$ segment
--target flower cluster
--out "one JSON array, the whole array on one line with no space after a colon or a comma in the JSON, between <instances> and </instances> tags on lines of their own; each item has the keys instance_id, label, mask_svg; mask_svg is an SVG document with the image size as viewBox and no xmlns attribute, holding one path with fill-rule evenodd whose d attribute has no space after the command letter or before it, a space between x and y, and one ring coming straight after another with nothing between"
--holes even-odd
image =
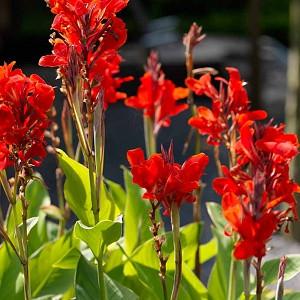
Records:
<instances>
[{"instance_id":1,"label":"flower cluster","mask_svg":"<svg viewBox=\"0 0 300 300\"><path fill-rule=\"evenodd\" d=\"M200 134L208 135L207 142L213 145L218 145L222 142L225 142L224 137L230 130L231 126L239 125L241 127L247 120L261 120L266 118L267 116L266 112L261 110L254 111L250 111L248 95L243 82L240 77L239 71L231 67L225 68L229 74L229 80L218 77L215 79L221 83L218 91L212 83L211 75L208 73L201 76L200 79L190 78L186 78L186 85L199 96L204 95L210 98L212 102L211 107L199 106L197 109L197 115L189 119L189 124L198 130Z\"/></svg>"},{"instance_id":2,"label":"flower cluster","mask_svg":"<svg viewBox=\"0 0 300 300\"><path fill-rule=\"evenodd\" d=\"M235 246L234 254L237 259L246 259L254 256L260 258L265 255L266 249L266 242L270 239L272 234L292 217L297 218L296 202L294 196L294 192L300 193L300 187L289 178L289 165L291 161L298 153L298 142L296 134L285 134L283 125L278 126L266 125L259 125L251 121L247 121L240 130L240 138L236 144L237 156L237 164L230 170L223 166L223 171L224 177L215 179L213 183L214 188L218 194L222 196L222 207L224 216L229 223L233 231L238 233L239 238ZM285 206L278 205L285 203Z\"/></svg>"},{"instance_id":3,"label":"flower cluster","mask_svg":"<svg viewBox=\"0 0 300 300\"><path fill-rule=\"evenodd\" d=\"M125 104L130 107L143 110L145 116L150 117L154 123L154 133L157 133L161 127L168 127L171 122L169 118L176 115L188 108L187 104L176 102L179 100L187 97L188 93L188 90L184 88L176 87L174 83L170 80L165 79L165 75L161 69L161 66L158 61L158 56L156 52L151 52L151 53L148 59L148 63L146 67L146 72L141 79L141 84L138 89L137 96L133 96L126 99Z\"/></svg>"},{"instance_id":4,"label":"flower cluster","mask_svg":"<svg viewBox=\"0 0 300 300\"><path fill-rule=\"evenodd\" d=\"M171 146L168 152L162 150L162 154L154 154L149 159L145 159L143 150L139 148L127 151L127 157L130 164L133 177L133 182L147 190L142 197L152 201L156 200L161 203L165 210L165 214L168 215L170 211L172 203L176 203L180 207L183 202L193 202L195 198L192 192L199 187L199 181L208 163L208 156L203 153L198 154L193 156L188 159L181 165L174 162L172 147Z\"/></svg>"},{"instance_id":5,"label":"flower cluster","mask_svg":"<svg viewBox=\"0 0 300 300\"><path fill-rule=\"evenodd\" d=\"M100 1L86 0L49 0L48 3L52 12L56 15L52 24L52 29L59 33L60 37L56 38L54 33L50 41L53 45L53 51L51 55L44 56L40 59L39 64L46 67L59 67L59 75L62 76L67 85L75 88L78 82L79 78L83 78L86 93L85 97L88 98L93 107L98 103L99 99L103 99L105 109L111 103L115 102L119 99L125 98L126 94L117 92L117 88L125 81L131 80L131 77L123 78L115 77L119 70L119 65L122 60L117 51L125 42L127 38L127 31L124 22L115 15L127 5L127 0Z\"/></svg>"},{"instance_id":6,"label":"flower cluster","mask_svg":"<svg viewBox=\"0 0 300 300\"><path fill-rule=\"evenodd\" d=\"M34 74L27 78L20 69L13 69L15 62L0 66L0 117L1 121L0 128L0 170L4 169L12 165L20 167L27 166L35 166L39 165L42 159L46 154L44 139L44 130L48 127L49 121L46 113L51 107L55 97L53 88L45 83L43 79Z\"/></svg>"}]
</instances>

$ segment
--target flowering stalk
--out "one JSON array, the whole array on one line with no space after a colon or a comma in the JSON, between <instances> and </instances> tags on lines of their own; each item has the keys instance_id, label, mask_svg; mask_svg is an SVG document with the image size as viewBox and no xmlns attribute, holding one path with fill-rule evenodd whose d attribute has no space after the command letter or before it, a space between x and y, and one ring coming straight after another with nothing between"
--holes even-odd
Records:
<instances>
[{"instance_id":1,"label":"flowering stalk","mask_svg":"<svg viewBox=\"0 0 300 300\"><path fill-rule=\"evenodd\" d=\"M284 292L284 278L287 261L287 257L286 256L282 256L284 257L281 257L279 267L278 276L278 280L277 284L275 300L283 300Z\"/></svg>"},{"instance_id":2,"label":"flowering stalk","mask_svg":"<svg viewBox=\"0 0 300 300\"><path fill-rule=\"evenodd\" d=\"M147 116L145 116L143 117L144 123L144 132L146 151L148 157L149 157L156 152L156 134L154 133L154 129L153 122L151 118Z\"/></svg>"},{"instance_id":3,"label":"flowering stalk","mask_svg":"<svg viewBox=\"0 0 300 300\"><path fill-rule=\"evenodd\" d=\"M107 293L104 279L103 262L103 257L104 245L102 245L100 251L99 256L96 258L97 262L97 266L98 282L100 289L100 299L103 300L107 300Z\"/></svg>"},{"instance_id":4,"label":"flowering stalk","mask_svg":"<svg viewBox=\"0 0 300 300\"><path fill-rule=\"evenodd\" d=\"M180 240L180 218L179 209L176 203L173 203L171 207L171 221L172 225L173 241L174 250L175 264L175 271L173 285L171 296L170 300L177 300L182 276L182 252Z\"/></svg>"},{"instance_id":5,"label":"flowering stalk","mask_svg":"<svg viewBox=\"0 0 300 300\"><path fill-rule=\"evenodd\" d=\"M261 269L261 265L262 259L260 256L255 263L256 275L256 298L257 300L261 300L262 299L263 285L263 274Z\"/></svg>"},{"instance_id":6,"label":"flowering stalk","mask_svg":"<svg viewBox=\"0 0 300 300\"><path fill-rule=\"evenodd\" d=\"M244 292L245 300L250 300L250 272L251 260L253 259L249 258L251 259L246 259L244 262L243 278L244 282Z\"/></svg>"},{"instance_id":7,"label":"flowering stalk","mask_svg":"<svg viewBox=\"0 0 300 300\"><path fill-rule=\"evenodd\" d=\"M21 175L15 168L15 175L13 196L11 204L12 206L12 211L15 223L15 230L17 238L18 244L18 252L19 252L18 256L22 265L24 278L24 300L30 300L31 298L30 276L29 269L28 245L27 226L27 214L28 204L25 198L25 191L27 184L26 173L25 176ZM17 201L21 201L22 205L22 228L20 228L20 224L18 224L17 212L16 205Z\"/></svg>"},{"instance_id":8,"label":"flowering stalk","mask_svg":"<svg viewBox=\"0 0 300 300\"><path fill-rule=\"evenodd\" d=\"M159 207L159 202L153 203L155 202L151 201L151 210L149 214L150 220L152 224L150 230L153 236L154 242L154 247L158 258L160 263L160 267L159 276L161 280L162 287L164 298L164 300L168 299L167 293L166 278L166 265L168 258L163 256L162 248L163 242L164 244L165 237L159 237L160 222L156 222L156 216L157 210Z\"/></svg>"},{"instance_id":9,"label":"flowering stalk","mask_svg":"<svg viewBox=\"0 0 300 300\"><path fill-rule=\"evenodd\" d=\"M188 78L192 78L194 77L193 73L194 65L193 53L194 49L205 37L205 35L202 35L202 27L200 27L195 23L193 23L190 28L188 33L184 35L183 42L185 47L186 69ZM195 196L196 200L193 205L193 216L194 222L199 223L201 220L201 193L203 189L202 183L200 181L200 186L195 192ZM191 88L188 88L188 96L187 101L191 112L191 116L195 116L197 112L196 106L194 103L193 92ZM198 246L195 255L195 273L199 279L201 275L200 254L200 249ZM195 154L200 153L201 149L200 139L200 135L195 134L195 147L194 152ZM187 141L187 146L189 142Z\"/></svg>"}]
</instances>

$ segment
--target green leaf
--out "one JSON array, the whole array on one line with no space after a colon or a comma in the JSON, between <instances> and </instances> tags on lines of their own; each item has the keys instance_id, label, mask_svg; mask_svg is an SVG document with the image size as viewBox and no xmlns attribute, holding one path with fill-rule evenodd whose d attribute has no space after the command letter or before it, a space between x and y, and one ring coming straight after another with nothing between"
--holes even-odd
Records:
<instances>
[{"instance_id":1,"label":"green leaf","mask_svg":"<svg viewBox=\"0 0 300 300\"><path fill-rule=\"evenodd\" d=\"M212 227L213 236L214 235L218 242L218 250L215 263L210 274L208 282L208 295L210 300L221 299L227 299L228 284L230 271L230 265L232 254L233 246L233 242L231 238L224 235L223 230L217 230L221 227ZM235 279L236 277L236 294L239 295L242 293L243 286L242 275L242 266L241 261L236 261L237 265Z\"/></svg>"},{"instance_id":2,"label":"green leaf","mask_svg":"<svg viewBox=\"0 0 300 300\"><path fill-rule=\"evenodd\" d=\"M187 262L193 258L194 259L196 250L198 246L198 233L200 232L201 224L199 223L192 223L187 225L180 228L180 238L181 242L183 262ZM132 253L131 260L142 265L153 268L158 270L159 266L159 261L155 252L153 238L151 238L145 242L141 245ZM173 251L173 241L172 232L168 232L164 234L165 238L165 242L162 249L165 256L169 256L168 265L168 269L174 270L175 266L173 260L174 256Z\"/></svg>"},{"instance_id":3,"label":"green leaf","mask_svg":"<svg viewBox=\"0 0 300 300\"><path fill-rule=\"evenodd\" d=\"M96 266L89 262L81 255L78 265L76 273L76 280L75 284L76 298L78 300L90 300L99 299L100 292L100 288L98 282ZM107 294L107 299L112 300L122 300L120 299L129 300L137 300L139 299L136 294L129 289L123 286L119 283L113 280L108 276L104 273L104 278Z\"/></svg>"},{"instance_id":4,"label":"green leaf","mask_svg":"<svg viewBox=\"0 0 300 300\"><path fill-rule=\"evenodd\" d=\"M223 231L227 223L227 222L223 216L222 214L222 210L221 205L215 202L207 202L206 204L207 210L212 222L218 229Z\"/></svg>"},{"instance_id":5,"label":"green leaf","mask_svg":"<svg viewBox=\"0 0 300 300\"><path fill-rule=\"evenodd\" d=\"M94 223L94 217L92 212L91 193L89 179L88 169L83 165L67 156L67 154L61 150L57 150L59 162L59 164L65 174L66 178L64 189L65 198L69 205L71 209L82 223L88 226L92 226Z\"/></svg>"},{"instance_id":6,"label":"green leaf","mask_svg":"<svg viewBox=\"0 0 300 300\"><path fill-rule=\"evenodd\" d=\"M5 243L1 244L0 253L0 291L1 299L8 299L21 300L24 298L23 293L23 281L20 276L21 270L21 265L19 260L13 251L10 246Z\"/></svg>"},{"instance_id":7,"label":"green leaf","mask_svg":"<svg viewBox=\"0 0 300 300\"><path fill-rule=\"evenodd\" d=\"M300 298L300 292L294 292L296 293L291 293L284 295L284 300L299 300Z\"/></svg>"},{"instance_id":8,"label":"green leaf","mask_svg":"<svg viewBox=\"0 0 300 300\"><path fill-rule=\"evenodd\" d=\"M50 197L46 187L41 178L40 174L36 173L35 175L36 179L32 180L26 187L25 196L29 203L28 214L28 218L38 217L38 221L36 226L31 230L29 237L29 253L31 254L41 247L44 243L48 242L47 228L46 215L42 210L41 207L46 205L50 205Z\"/></svg>"},{"instance_id":9,"label":"green leaf","mask_svg":"<svg viewBox=\"0 0 300 300\"><path fill-rule=\"evenodd\" d=\"M42 180L42 178L40 174L36 173L33 175L37 178L33 180L27 185L25 193L25 197L29 203L28 212L28 217L35 217L40 215L41 211L41 206L44 205L49 205L50 203L50 197L46 187Z\"/></svg>"},{"instance_id":10,"label":"green leaf","mask_svg":"<svg viewBox=\"0 0 300 300\"><path fill-rule=\"evenodd\" d=\"M121 237L122 229L122 225L120 222L116 221L104 220L106 221L101 221L93 227L89 227L85 225L79 221L77 221L74 228L74 232L75 236L86 243L92 251L95 257L99 257L102 246L107 246L112 243L116 241Z\"/></svg>"},{"instance_id":11,"label":"green leaf","mask_svg":"<svg viewBox=\"0 0 300 300\"><path fill-rule=\"evenodd\" d=\"M110 180L105 179L105 184L107 192L108 197L110 197L111 201L113 201L117 206L120 212L124 213L126 200L126 194L122 186Z\"/></svg>"},{"instance_id":12,"label":"green leaf","mask_svg":"<svg viewBox=\"0 0 300 300\"><path fill-rule=\"evenodd\" d=\"M268 285L276 282L277 280L278 270L279 266L280 258L276 258L276 259L269 260L264 262L262 268L262 270L264 274L264 279L265 285ZM296 254L292 255L286 255L287 259L287 264L286 266L284 280L287 281L291 279L300 273L300 254Z\"/></svg>"},{"instance_id":13,"label":"green leaf","mask_svg":"<svg viewBox=\"0 0 300 300\"><path fill-rule=\"evenodd\" d=\"M31 286L33 298L34 297L56 294L54 295L61 294L67 291L72 284L74 279L75 270L65 269L56 268L54 265L72 249L78 246L78 243L75 243L72 238L72 234L68 232L68 234L55 241L51 242L47 244L36 253L31 259L29 264L30 268L31 276Z\"/></svg>"},{"instance_id":14,"label":"green leaf","mask_svg":"<svg viewBox=\"0 0 300 300\"><path fill-rule=\"evenodd\" d=\"M39 221L39 217L33 217L31 218L30 218L26 220L27 228L27 235L29 235L29 234L34 227L38 222ZM18 226L20 230L23 230L23 224L21 224Z\"/></svg>"},{"instance_id":15,"label":"green leaf","mask_svg":"<svg viewBox=\"0 0 300 300\"><path fill-rule=\"evenodd\" d=\"M80 251L76 248L72 248L59 260L54 264L53 265L54 268L67 269L76 269L77 267L78 262L81 255Z\"/></svg>"},{"instance_id":16,"label":"green leaf","mask_svg":"<svg viewBox=\"0 0 300 300\"><path fill-rule=\"evenodd\" d=\"M57 150L58 153L59 163L66 177L64 189L65 198L69 205L71 209L82 223L87 226L94 226L94 218L92 210L91 193L89 177L89 171L86 167L74 160L69 157L61 150ZM101 193L100 198L100 207L99 220L113 220L118 216L119 212L115 203L106 195L106 191L104 183L102 183Z\"/></svg>"},{"instance_id":17,"label":"green leaf","mask_svg":"<svg viewBox=\"0 0 300 300\"><path fill-rule=\"evenodd\" d=\"M198 299L202 297L201 299L206 296L207 291L205 287L195 275L191 269L185 262L195 259L195 255L198 244L198 236L202 225L198 223L192 223L181 228L180 235L183 256L183 275L181 291L182 295L180 299ZM153 239L149 239L137 248L129 259L124 269L124 274L127 276L134 276L138 273L139 277L144 276L143 282L151 288L156 279L157 287L153 287L157 295L158 299L162 299L163 295L161 293L161 285L158 274L159 266L159 262L154 248ZM166 242L163 248L164 255L169 257L167 264L167 273L169 276L170 283L168 284L169 294L171 293L174 271L175 267L174 260L174 256L172 238L172 231L165 234L166 238ZM140 271L141 268L147 270L143 272ZM149 269L154 270L151 273Z\"/></svg>"},{"instance_id":18,"label":"green leaf","mask_svg":"<svg viewBox=\"0 0 300 300\"><path fill-rule=\"evenodd\" d=\"M216 255L218 251L218 245L217 240L216 238L212 238L210 241L205 244L201 245L200 246L200 262L201 264L206 262L215 256L217 256Z\"/></svg>"},{"instance_id":19,"label":"green leaf","mask_svg":"<svg viewBox=\"0 0 300 300\"><path fill-rule=\"evenodd\" d=\"M137 185L132 182L132 177L129 171L125 167L123 170L125 184L126 196L126 200L124 216L124 229L125 247L125 251L130 256L134 249L140 245L145 241L151 238L151 234L149 230L150 225L150 221L148 216L150 209L150 205L148 201L143 199L141 195L142 193L141 189Z\"/></svg>"}]
</instances>

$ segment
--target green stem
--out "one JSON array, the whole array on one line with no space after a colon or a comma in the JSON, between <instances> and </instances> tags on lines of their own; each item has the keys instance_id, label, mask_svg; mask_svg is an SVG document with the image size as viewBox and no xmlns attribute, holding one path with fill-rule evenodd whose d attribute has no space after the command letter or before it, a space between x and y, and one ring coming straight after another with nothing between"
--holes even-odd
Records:
<instances>
[{"instance_id":1,"label":"green stem","mask_svg":"<svg viewBox=\"0 0 300 300\"><path fill-rule=\"evenodd\" d=\"M154 133L153 121L150 117L146 116L144 116L144 134L146 149L147 155L149 158L152 154L156 153L156 137Z\"/></svg>"},{"instance_id":2,"label":"green stem","mask_svg":"<svg viewBox=\"0 0 300 300\"><path fill-rule=\"evenodd\" d=\"M244 280L244 292L245 300L250 300L250 274L251 258L246 260L245 259L244 264L243 278Z\"/></svg>"},{"instance_id":3,"label":"green stem","mask_svg":"<svg viewBox=\"0 0 300 300\"><path fill-rule=\"evenodd\" d=\"M235 258L231 255L230 269L229 278L228 292L227 296L227 300L236 300L236 266L237 266Z\"/></svg>"},{"instance_id":4,"label":"green stem","mask_svg":"<svg viewBox=\"0 0 300 300\"><path fill-rule=\"evenodd\" d=\"M175 270L174 279L171 297L170 299L173 300L177 300L179 291L182 274L182 253L180 239L180 218L179 209L176 203L173 203L171 207L171 218L173 237L173 242L175 258Z\"/></svg>"},{"instance_id":5,"label":"green stem","mask_svg":"<svg viewBox=\"0 0 300 300\"><path fill-rule=\"evenodd\" d=\"M25 300L30 300L31 298L30 276L29 267L28 246L27 225L27 210L28 206L24 197L21 198L23 210L22 214L23 226L22 234L23 248L24 248L23 252L24 254L23 259L24 263L21 265L23 265L24 279L24 288Z\"/></svg>"},{"instance_id":6,"label":"green stem","mask_svg":"<svg viewBox=\"0 0 300 300\"><path fill-rule=\"evenodd\" d=\"M100 300L107 300L107 295L104 278L103 265L102 267L103 259L103 245L100 250L100 254L99 255L96 259L97 259L97 268L98 282L100 290Z\"/></svg>"}]
</instances>

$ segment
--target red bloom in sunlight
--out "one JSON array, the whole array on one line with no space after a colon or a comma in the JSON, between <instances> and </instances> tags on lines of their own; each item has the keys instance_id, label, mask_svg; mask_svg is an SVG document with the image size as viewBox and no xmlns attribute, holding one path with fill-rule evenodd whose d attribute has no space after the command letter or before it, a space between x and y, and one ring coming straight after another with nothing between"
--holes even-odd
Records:
<instances>
[{"instance_id":1,"label":"red bloom in sunlight","mask_svg":"<svg viewBox=\"0 0 300 300\"><path fill-rule=\"evenodd\" d=\"M276 126L268 125L260 126L252 121L247 121L240 130L240 138L236 145L237 155L237 165L230 170L223 166L223 171L224 177L215 179L213 185L216 192L222 196L222 207L224 216L233 230L239 234L239 239L235 246L234 254L237 259L246 259L253 256L260 257L264 256L266 251L266 244L274 232L281 227L284 223L292 218L297 219L296 201L293 193L300 193L300 187L289 178L289 165L291 161L298 153L298 143L297 136L293 134L287 134L283 132L284 126ZM284 202L286 206L278 206Z\"/></svg>"},{"instance_id":2,"label":"red bloom in sunlight","mask_svg":"<svg viewBox=\"0 0 300 300\"><path fill-rule=\"evenodd\" d=\"M75 88L79 78L83 77L85 93L94 108L100 99L102 100L104 108L120 99L124 99L128 95L116 91L123 83L131 79L131 77L121 78L115 76L119 73L119 66L122 60L117 51L125 42L127 38L127 30L124 22L115 15L126 6L129 1L123 0L104 1L88 0L52 0L48 2L52 12L56 15L52 24L52 29L59 33L60 38L54 38L50 40L53 45L53 50L51 55L44 56L40 59L39 64L46 67L59 67L59 74L67 84L67 88ZM65 91L69 94L73 94L75 91Z\"/></svg>"},{"instance_id":3,"label":"red bloom in sunlight","mask_svg":"<svg viewBox=\"0 0 300 300\"><path fill-rule=\"evenodd\" d=\"M0 170L14 164L31 166L30 165L36 166L40 164L41 160L46 154L44 142L44 132L49 123L46 113L50 108L54 100L54 92L53 88L45 83L39 76L34 74L29 77L25 76L20 69L13 70L14 63L0 67L0 117L2 121L0 125Z\"/></svg>"},{"instance_id":4,"label":"red bloom in sunlight","mask_svg":"<svg viewBox=\"0 0 300 300\"><path fill-rule=\"evenodd\" d=\"M244 87L244 82L241 80L239 71L236 68L226 68L229 74L229 80L219 77L216 78L219 82L220 87L218 91L212 83L211 75L208 73L202 76L198 79L192 78L187 78L185 82L189 89L196 93L195 94L200 96L205 95L212 100L211 109L203 106L200 106L197 110L196 115L189 119L188 124L198 130L200 134L208 136L207 141L210 144L217 146L222 142L226 143L229 138L224 136L236 126L242 127L247 121L262 120L267 117L267 113L263 110L251 111L249 109L249 102L247 93Z\"/></svg>"},{"instance_id":5,"label":"red bloom in sunlight","mask_svg":"<svg viewBox=\"0 0 300 300\"><path fill-rule=\"evenodd\" d=\"M226 124L221 115L220 108L220 102L214 101L212 110L206 107L202 106L198 107L196 116L189 119L188 124L197 129L199 133L204 135L208 135L207 143L214 145L218 145L222 139L222 135L226 128Z\"/></svg>"},{"instance_id":6,"label":"red bloom in sunlight","mask_svg":"<svg viewBox=\"0 0 300 300\"><path fill-rule=\"evenodd\" d=\"M188 108L187 104L180 103L176 102L181 99L186 98L188 94L188 90L184 88L176 88L175 84L170 80L165 79L165 74L161 71L157 53L152 52L148 60L148 65L145 73L140 80L141 84L138 89L137 96L130 97L126 99L125 104L130 107L137 109L143 110L144 114L152 119L154 123L154 132L157 133L162 126L165 127L169 126L171 122L170 118L178 114Z\"/></svg>"},{"instance_id":7,"label":"red bloom in sunlight","mask_svg":"<svg viewBox=\"0 0 300 300\"><path fill-rule=\"evenodd\" d=\"M169 214L171 206L174 201L179 207L184 202L193 202L195 199L192 192L199 187L199 181L208 162L208 157L202 153L191 157L185 161L182 165L174 163L172 148L171 146L168 153L163 150L163 154L154 154L149 159L145 159L143 150L139 148L127 151L127 157L130 164L133 177L133 182L137 184L142 188L147 189L143 196L146 199L159 201L165 209L165 214Z\"/></svg>"}]
</instances>

